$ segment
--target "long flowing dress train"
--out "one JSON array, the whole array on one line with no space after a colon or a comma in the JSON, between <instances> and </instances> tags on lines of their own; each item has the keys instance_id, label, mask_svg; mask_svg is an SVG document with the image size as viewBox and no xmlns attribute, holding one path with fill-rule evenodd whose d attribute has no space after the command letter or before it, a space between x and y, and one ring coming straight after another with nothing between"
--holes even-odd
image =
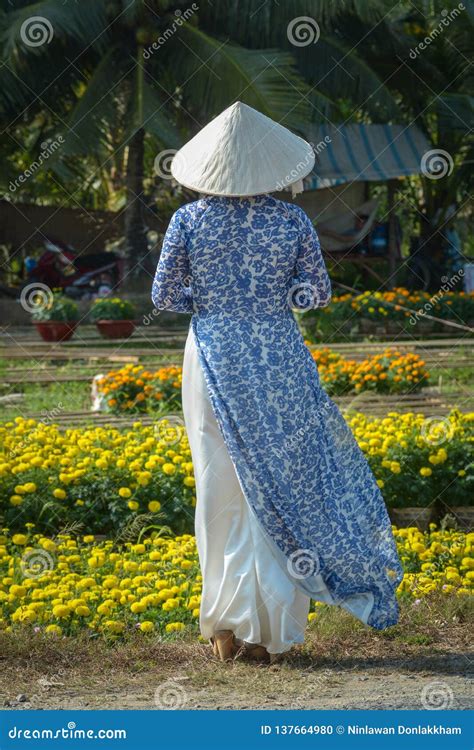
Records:
<instances>
[{"instance_id":1,"label":"long flowing dress train","mask_svg":"<svg viewBox=\"0 0 474 750\"><path fill-rule=\"evenodd\" d=\"M343 607L374 628L383 629L399 619L395 592L402 575L387 511L372 472L340 412L321 386L316 366L297 326L291 309L323 306L330 300L330 284L315 230L305 213L296 206L265 195L249 198L207 197L178 209L173 217L165 237L151 295L157 308L192 313L191 326L201 374L191 367L184 379L192 389L196 378L202 376L213 414L247 505L248 516L237 533L231 520L225 533L237 541L245 536L247 525L264 539L278 565L283 589L286 576L303 595ZM198 479L198 525L212 526L221 481L214 483L210 472L201 491ZM216 557L208 557L209 541L202 542L203 579L211 581L216 558L221 563L217 580L226 580L226 536ZM198 478L205 469L205 442L195 439L195 417L189 404L184 407ZM236 597L239 624L252 606L246 589ZM203 616L203 627L217 627L223 608L208 623ZM256 577L260 597L264 598L262 577ZM230 483L236 483L228 462ZM211 590L220 591L218 583Z\"/></svg>"}]
</instances>

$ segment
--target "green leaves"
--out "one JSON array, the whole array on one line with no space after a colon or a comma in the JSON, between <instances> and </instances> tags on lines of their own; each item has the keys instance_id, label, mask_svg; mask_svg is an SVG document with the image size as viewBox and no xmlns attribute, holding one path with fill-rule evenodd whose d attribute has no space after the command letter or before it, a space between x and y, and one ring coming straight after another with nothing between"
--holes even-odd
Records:
<instances>
[{"instance_id":1,"label":"green leaves","mask_svg":"<svg viewBox=\"0 0 474 750\"><path fill-rule=\"evenodd\" d=\"M49 46L59 41L66 45L73 40L83 49L89 47L101 53L106 49L109 42L109 35L104 0L83 0L79 3L65 3L61 0L44 0L29 4L17 11L4 14L2 21L4 50L4 59L17 60L23 56L47 54Z\"/></svg>"},{"instance_id":2,"label":"green leaves","mask_svg":"<svg viewBox=\"0 0 474 750\"><path fill-rule=\"evenodd\" d=\"M219 39L210 36L194 26L187 24L167 42L166 53L183 90L186 105L196 112L201 120L200 125L235 101L240 100L287 126L298 128L309 116L310 108L305 96L308 88L295 69L293 58L289 53L274 49L250 50L231 43L228 39Z\"/></svg>"}]
</instances>

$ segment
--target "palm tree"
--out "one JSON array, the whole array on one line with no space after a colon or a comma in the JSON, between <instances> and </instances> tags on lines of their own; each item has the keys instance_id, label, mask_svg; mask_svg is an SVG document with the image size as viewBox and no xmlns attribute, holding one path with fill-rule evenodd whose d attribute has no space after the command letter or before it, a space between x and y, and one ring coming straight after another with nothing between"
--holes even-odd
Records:
<instances>
[{"instance_id":1,"label":"palm tree","mask_svg":"<svg viewBox=\"0 0 474 750\"><path fill-rule=\"evenodd\" d=\"M102 166L114 158L117 151L126 152L126 246L133 264L140 264L147 254L143 208L144 152L147 147L157 150L180 147L185 131L199 128L203 118L215 113L235 99L240 98L278 120L287 116L288 123L297 128L307 117L307 105L302 95L303 81L296 75L290 54L275 50L249 51L226 40L220 40L199 28L193 9L183 2L168 3L163 0L81 0L81 4L50 0L22 3L22 8L14 10L6 0L2 0L1 25L4 44L4 65L0 72L0 118L4 121L23 111L30 119L42 111L57 113L54 130L63 132L64 144L54 162L55 172L65 180L90 164L91 155L99 155ZM35 44L41 34L45 40L43 44ZM287 81L293 81L289 91Z\"/></svg>"},{"instance_id":2,"label":"palm tree","mask_svg":"<svg viewBox=\"0 0 474 750\"><path fill-rule=\"evenodd\" d=\"M144 166L156 152L179 147L185 137L238 98L286 125L303 132L305 122L362 118L376 123L414 118L418 78L438 75L436 61L420 55L410 66L400 64L409 54L414 39L413 30L395 13L392 0L304 0L238 0L195 3L179 0L83 0L79 3L61 0L23 0L16 10L5 0L0 0L0 23L4 44L4 66L0 71L0 120L16 117L22 110L28 122L46 112L45 127L38 130L38 139L61 129L65 141L54 162L55 173L64 182L77 175L107 184L111 164L115 181L120 179L122 164L125 170L126 200L126 244L132 263L138 266L147 255L144 215ZM47 38L42 45L32 45L26 33L33 17L43 19ZM312 34L308 42L301 34Z\"/></svg>"}]
</instances>

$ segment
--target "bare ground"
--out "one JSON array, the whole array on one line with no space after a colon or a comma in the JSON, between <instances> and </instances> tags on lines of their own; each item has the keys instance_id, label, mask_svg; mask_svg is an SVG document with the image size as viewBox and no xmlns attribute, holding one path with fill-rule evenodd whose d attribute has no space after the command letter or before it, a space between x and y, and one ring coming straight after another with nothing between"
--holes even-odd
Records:
<instances>
[{"instance_id":1,"label":"bare ground","mask_svg":"<svg viewBox=\"0 0 474 750\"><path fill-rule=\"evenodd\" d=\"M305 645L294 649L279 663L270 667L240 660L227 664L215 661L209 646L188 640L168 642L135 636L128 641L107 644L98 639L72 638L57 640L24 634L0 635L0 705L7 709L152 709L160 708L207 709L421 709L430 706L446 709L467 709L473 702L472 668L473 656L469 649L472 642L467 606L455 603L455 610L427 606L415 613L410 608L403 611L400 625L382 633L376 633L360 625L347 615L334 610L309 628Z\"/></svg>"}]
</instances>

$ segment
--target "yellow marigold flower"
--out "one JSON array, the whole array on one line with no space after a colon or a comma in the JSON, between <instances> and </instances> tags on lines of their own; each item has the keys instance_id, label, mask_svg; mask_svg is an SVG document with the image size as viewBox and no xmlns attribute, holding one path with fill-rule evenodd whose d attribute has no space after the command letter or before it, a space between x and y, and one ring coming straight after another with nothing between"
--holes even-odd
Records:
<instances>
[{"instance_id":1,"label":"yellow marigold flower","mask_svg":"<svg viewBox=\"0 0 474 750\"><path fill-rule=\"evenodd\" d=\"M55 488L57 489L54 489L52 494L56 499L63 500L66 498L66 493L63 489L59 488Z\"/></svg>"},{"instance_id":2,"label":"yellow marigold flower","mask_svg":"<svg viewBox=\"0 0 474 750\"><path fill-rule=\"evenodd\" d=\"M432 469L428 467L422 467L419 472L422 477L428 477L432 475Z\"/></svg>"},{"instance_id":3,"label":"yellow marigold flower","mask_svg":"<svg viewBox=\"0 0 474 750\"><path fill-rule=\"evenodd\" d=\"M68 617L71 613L69 606L65 605L56 605L53 609L53 615L56 617L60 618L64 618Z\"/></svg>"},{"instance_id":4,"label":"yellow marigold flower","mask_svg":"<svg viewBox=\"0 0 474 750\"><path fill-rule=\"evenodd\" d=\"M176 473L176 466L170 463L166 463L162 465L162 469L165 474L170 476Z\"/></svg>"},{"instance_id":5,"label":"yellow marigold flower","mask_svg":"<svg viewBox=\"0 0 474 750\"><path fill-rule=\"evenodd\" d=\"M161 505L160 502L156 501L151 501L150 503L149 501L148 507L149 511L154 513L159 511L161 509Z\"/></svg>"},{"instance_id":6,"label":"yellow marigold flower","mask_svg":"<svg viewBox=\"0 0 474 750\"><path fill-rule=\"evenodd\" d=\"M180 622L175 622L171 623L168 623L165 628L165 631L168 633L178 632L184 630L185 626L184 623Z\"/></svg>"},{"instance_id":7,"label":"yellow marigold flower","mask_svg":"<svg viewBox=\"0 0 474 750\"><path fill-rule=\"evenodd\" d=\"M23 534L17 534L13 535L12 540L13 544L21 546L26 545L28 540L27 536Z\"/></svg>"},{"instance_id":8,"label":"yellow marigold flower","mask_svg":"<svg viewBox=\"0 0 474 750\"><path fill-rule=\"evenodd\" d=\"M91 611L88 606L83 605L80 605L75 608L75 614L78 616L88 617L91 613Z\"/></svg>"},{"instance_id":9,"label":"yellow marigold flower","mask_svg":"<svg viewBox=\"0 0 474 750\"><path fill-rule=\"evenodd\" d=\"M133 511L137 511L139 508L139 503L135 501L131 500L127 503L129 509Z\"/></svg>"},{"instance_id":10,"label":"yellow marigold flower","mask_svg":"<svg viewBox=\"0 0 474 750\"><path fill-rule=\"evenodd\" d=\"M46 626L45 631L47 634L54 635L58 635L58 636L62 635L62 629L59 625L53 624L51 624Z\"/></svg>"},{"instance_id":11,"label":"yellow marigold flower","mask_svg":"<svg viewBox=\"0 0 474 750\"><path fill-rule=\"evenodd\" d=\"M148 633L153 631L155 627L153 622L149 621L144 621L141 623L139 628L141 632Z\"/></svg>"},{"instance_id":12,"label":"yellow marigold flower","mask_svg":"<svg viewBox=\"0 0 474 750\"><path fill-rule=\"evenodd\" d=\"M130 498L132 494L131 490L127 487L121 487L118 492L119 496L126 499L126 498Z\"/></svg>"}]
</instances>

